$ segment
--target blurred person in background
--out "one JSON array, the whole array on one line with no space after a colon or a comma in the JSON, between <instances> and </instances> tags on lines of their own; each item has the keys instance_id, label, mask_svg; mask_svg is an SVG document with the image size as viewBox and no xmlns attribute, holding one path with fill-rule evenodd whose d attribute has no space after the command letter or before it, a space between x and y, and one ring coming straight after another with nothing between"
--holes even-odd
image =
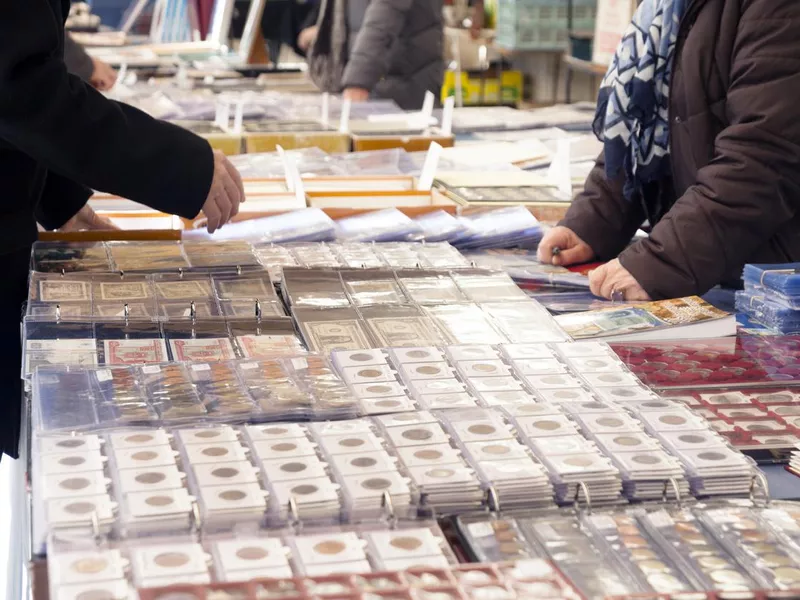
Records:
<instances>
[{"instance_id":1,"label":"blurred person in background","mask_svg":"<svg viewBox=\"0 0 800 600\"><path fill-rule=\"evenodd\" d=\"M91 57L80 44L67 34L65 38L64 53L64 58L68 71L84 80L100 91L108 91L115 85L117 78L116 71L108 64L98 59Z\"/></svg>"},{"instance_id":2,"label":"blurred person in background","mask_svg":"<svg viewBox=\"0 0 800 600\"><path fill-rule=\"evenodd\" d=\"M700 295L719 284L739 285L744 263L780 263L800 261L800 53L800 3L796 0L642 0L601 85L593 130L605 146L582 191L572 203L564 220L544 236L539 249L539 260L563 266L597 260L609 262L590 274L591 292L603 297L631 301ZM648 237L629 244L633 235L646 222L650 228Z\"/></svg>"},{"instance_id":3,"label":"blurred person in background","mask_svg":"<svg viewBox=\"0 0 800 600\"><path fill-rule=\"evenodd\" d=\"M355 102L363 102L372 97L394 100L403 110L419 110L422 106L426 92L431 91L439 99L445 70L443 51L443 0L322 0L316 25L301 32L298 41L299 47L308 43L308 59L310 76L321 90L336 93L342 92L344 97Z\"/></svg>"},{"instance_id":4,"label":"blurred person in background","mask_svg":"<svg viewBox=\"0 0 800 600\"><path fill-rule=\"evenodd\" d=\"M0 295L0 413L0 452L17 457L21 420L21 378L20 316L26 297L31 248L38 235L37 222L48 229L84 229L108 226L86 203L94 190L109 192L172 214L193 219L201 210L208 219L210 232L234 217L243 198L243 186L237 171L221 153L213 152L207 141L174 125L159 121L130 106L108 100L90 85L68 73L64 60L65 35L64 24L69 8L69 0L5 0L0 21L0 219L5 227L0 243L0 262L3 266L3 289Z\"/></svg>"}]
</instances>

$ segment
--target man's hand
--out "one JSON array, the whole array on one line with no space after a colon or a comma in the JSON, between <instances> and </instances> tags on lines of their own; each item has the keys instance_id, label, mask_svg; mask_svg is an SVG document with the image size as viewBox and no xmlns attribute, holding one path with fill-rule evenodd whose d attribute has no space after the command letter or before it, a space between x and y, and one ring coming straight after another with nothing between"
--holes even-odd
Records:
<instances>
[{"instance_id":1,"label":"man's hand","mask_svg":"<svg viewBox=\"0 0 800 600\"><path fill-rule=\"evenodd\" d=\"M238 214L239 204L244 201L244 189L240 174L221 151L214 150L214 175L207 199L202 207L202 211L207 220L207 231L212 233Z\"/></svg>"},{"instance_id":2,"label":"man's hand","mask_svg":"<svg viewBox=\"0 0 800 600\"><path fill-rule=\"evenodd\" d=\"M558 226L549 230L545 235L539 245L537 254L540 262L560 266L566 266L590 262L595 256L594 251L570 229L562 226ZM558 254L553 253L553 248L559 248Z\"/></svg>"},{"instance_id":3,"label":"man's hand","mask_svg":"<svg viewBox=\"0 0 800 600\"><path fill-rule=\"evenodd\" d=\"M117 79L117 73L110 65L98 59L94 58L92 60L94 67L90 80L92 86L101 91L108 91L113 87Z\"/></svg>"},{"instance_id":4,"label":"man's hand","mask_svg":"<svg viewBox=\"0 0 800 600\"><path fill-rule=\"evenodd\" d=\"M354 103L365 102L369 100L369 91L365 89L361 88L346 88L343 93L343 98L349 100Z\"/></svg>"},{"instance_id":5,"label":"man's hand","mask_svg":"<svg viewBox=\"0 0 800 600\"><path fill-rule=\"evenodd\" d=\"M120 229L107 218L97 215L93 209L86 203L76 215L60 228L60 231L69 232L73 232L87 230L116 230Z\"/></svg>"},{"instance_id":6,"label":"man's hand","mask_svg":"<svg viewBox=\"0 0 800 600\"><path fill-rule=\"evenodd\" d=\"M616 301L647 301L651 299L634 277L623 267L618 259L615 259L591 272L589 276L591 291L594 295Z\"/></svg>"},{"instance_id":7,"label":"man's hand","mask_svg":"<svg viewBox=\"0 0 800 600\"><path fill-rule=\"evenodd\" d=\"M303 52L307 52L310 47L316 39L318 30L317 26L313 26L302 30L298 36L297 41L297 45Z\"/></svg>"}]
</instances>

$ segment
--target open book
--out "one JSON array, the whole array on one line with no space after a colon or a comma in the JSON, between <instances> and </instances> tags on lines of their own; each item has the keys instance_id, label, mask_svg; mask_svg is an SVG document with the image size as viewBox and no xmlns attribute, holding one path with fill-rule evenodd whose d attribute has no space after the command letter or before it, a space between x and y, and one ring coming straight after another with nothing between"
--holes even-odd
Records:
<instances>
[{"instance_id":1,"label":"open book","mask_svg":"<svg viewBox=\"0 0 800 600\"><path fill-rule=\"evenodd\" d=\"M631 306L560 315L555 318L559 325L576 340L587 339L617 341L678 340L712 338L736 335L736 321L733 315L717 309L700 298L694 296L685 298L644 303Z\"/></svg>"}]
</instances>

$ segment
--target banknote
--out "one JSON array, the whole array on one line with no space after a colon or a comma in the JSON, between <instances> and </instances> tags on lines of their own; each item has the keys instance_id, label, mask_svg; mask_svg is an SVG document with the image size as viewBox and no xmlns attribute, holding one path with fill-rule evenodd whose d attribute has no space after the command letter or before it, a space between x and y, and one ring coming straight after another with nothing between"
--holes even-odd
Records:
<instances>
[{"instance_id":1,"label":"banknote","mask_svg":"<svg viewBox=\"0 0 800 600\"><path fill-rule=\"evenodd\" d=\"M110 302L108 303L94 303L94 310L95 316L106 317L106 318L115 317L123 318L127 316L131 318L144 317L150 317L152 312L152 307L144 303ZM127 314L125 309L127 303Z\"/></svg>"},{"instance_id":2,"label":"banknote","mask_svg":"<svg viewBox=\"0 0 800 600\"><path fill-rule=\"evenodd\" d=\"M399 287L394 281L384 280L375 280L371 281L346 281L345 285L355 304L361 306L377 304L400 304L404 303L405 299Z\"/></svg>"},{"instance_id":3,"label":"banknote","mask_svg":"<svg viewBox=\"0 0 800 600\"><path fill-rule=\"evenodd\" d=\"M236 338L243 355L248 358L267 358L275 356L281 356L297 354L305 352L298 338L293 335L243 335Z\"/></svg>"},{"instance_id":4,"label":"banknote","mask_svg":"<svg viewBox=\"0 0 800 600\"><path fill-rule=\"evenodd\" d=\"M98 357L96 351L88 351L69 349L62 350L37 350L25 352L25 370L27 374L32 374L38 366L59 365L68 365L82 367L93 367L98 365Z\"/></svg>"},{"instance_id":5,"label":"banknote","mask_svg":"<svg viewBox=\"0 0 800 600\"><path fill-rule=\"evenodd\" d=\"M155 285L159 296L165 299L175 300L186 299L190 300L195 299L205 299L212 295L211 289L209 281L203 280L188 280L184 281L158 282Z\"/></svg>"},{"instance_id":6,"label":"banknote","mask_svg":"<svg viewBox=\"0 0 800 600\"><path fill-rule=\"evenodd\" d=\"M48 302L84 301L90 300L90 283L83 281L76 281L63 279L45 279L40 282L40 297L41 301Z\"/></svg>"},{"instance_id":7,"label":"banknote","mask_svg":"<svg viewBox=\"0 0 800 600\"><path fill-rule=\"evenodd\" d=\"M428 345L434 345L442 342L442 338L431 324L429 320L423 317L408 317L403 319L395 318L372 318L367 320L367 324L381 347L404 347Z\"/></svg>"},{"instance_id":8,"label":"banknote","mask_svg":"<svg viewBox=\"0 0 800 600\"><path fill-rule=\"evenodd\" d=\"M166 346L163 340L159 339L153 339L149 340L141 339L121 339L117 340L104 340L105 364L136 364L166 362L167 358Z\"/></svg>"},{"instance_id":9,"label":"banknote","mask_svg":"<svg viewBox=\"0 0 800 600\"><path fill-rule=\"evenodd\" d=\"M170 340L170 347L172 351L173 360L182 362L185 361L208 361L229 360L235 358L235 353L230 341L228 338L201 338L197 339L174 339Z\"/></svg>"},{"instance_id":10,"label":"banknote","mask_svg":"<svg viewBox=\"0 0 800 600\"><path fill-rule=\"evenodd\" d=\"M113 301L118 300L126 301L143 300L152 296L149 284L146 282L121 282L100 282L99 286L100 292L100 298L94 298L97 300Z\"/></svg>"},{"instance_id":11,"label":"banknote","mask_svg":"<svg viewBox=\"0 0 800 600\"><path fill-rule=\"evenodd\" d=\"M239 278L241 279L217 280L220 298L229 299L257 299L262 300L266 298L275 296L274 290L269 282L262 278Z\"/></svg>"},{"instance_id":12,"label":"banknote","mask_svg":"<svg viewBox=\"0 0 800 600\"><path fill-rule=\"evenodd\" d=\"M329 353L334 350L344 350L368 348L372 347L370 340L362 328L359 320L340 320L333 321L302 322L301 326L304 330L306 342L311 350Z\"/></svg>"}]
</instances>

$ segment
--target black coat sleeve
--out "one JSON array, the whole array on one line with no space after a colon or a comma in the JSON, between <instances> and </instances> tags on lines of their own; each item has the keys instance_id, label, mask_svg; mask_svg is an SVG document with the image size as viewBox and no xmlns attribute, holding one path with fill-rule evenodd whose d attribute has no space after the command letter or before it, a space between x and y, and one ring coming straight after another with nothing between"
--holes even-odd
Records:
<instances>
[{"instance_id":1,"label":"black coat sleeve","mask_svg":"<svg viewBox=\"0 0 800 600\"><path fill-rule=\"evenodd\" d=\"M35 214L37 222L49 231L60 228L82 208L93 193L91 189L61 176L51 171L47 176Z\"/></svg>"},{"instance_id":2,"label":"black coat sleeve","mask_svg":"<svg viewBox=\"0 0 800 600\"><path fill-rule=\"evenodd\" d=\"M0 137L60 176L95 189L119 195L147 205L160 211L191 218L198 214L207 196L212 181L214 165L212 150L205 140L176 126L158 121L132 107L109 100L76 77L68 74L63 58L63 22L48 0L4 0L0 22Z\"/></svg>"},{"instance_id":3,"label":"black coat sleeve","mask_svg":"<svg viewBox=\"0 0 800 600\"><path fill-rule=\"evenodd\" d=\"M80 44L73 40L71 36L67 34L64 41L64 60L69 72L79 77L86 82L90 82L94 69L94 64L91 58Z\"/></svg>"}]
</instances>

